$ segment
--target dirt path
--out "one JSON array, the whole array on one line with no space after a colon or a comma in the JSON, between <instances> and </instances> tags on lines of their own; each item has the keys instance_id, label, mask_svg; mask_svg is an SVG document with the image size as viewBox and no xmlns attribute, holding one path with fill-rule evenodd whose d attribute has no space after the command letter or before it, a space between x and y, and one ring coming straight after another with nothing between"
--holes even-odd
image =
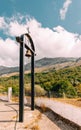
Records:
<instances>
[{"instance_id":1,"label":"dirt path","mask_svg":"<svg viewBox=\"0 0 81 130\"><path fill-rule=\"evenodd\" d=\"M49 111L44 111L43 113L36 109L34 111L30 111L32 110L27 106L24 106L24 121L23 123L19 123L18 119L19 117L18 118L19 107L17 103L11 103L11 104L7 102L0 102L0 130L79 130L74 127L72 127L67 123L66 123L56 115L51 111L47 110Z\"/></svg>"},{"instance_id":2,"label":"dirt path","mask_svg":"<svg viewBox=\"0 0 81 130\"><path fill-rule=\"evenodd\" d=\"M38 110L35 109L34 111L31 111L29 107L25 106L24 109L24 121L23 123L19 123L18 120L18 104L12 103L10 104L6 102L0 102L0 130L60 130L60 128L50 120L47 116L43 114ZM13 108L15 109L12 109Z\"/></svg>"}]
</instances>

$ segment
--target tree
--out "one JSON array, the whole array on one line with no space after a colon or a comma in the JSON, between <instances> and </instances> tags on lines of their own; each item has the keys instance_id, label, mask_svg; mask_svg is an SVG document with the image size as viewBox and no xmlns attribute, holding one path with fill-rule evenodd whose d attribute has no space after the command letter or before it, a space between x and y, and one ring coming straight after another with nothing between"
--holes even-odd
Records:
<instances>
[{"instance_id":1,"label":"tree","mask_svg":"<svg viewBox=\"0 0 81 130\"><path fill-rule=\"evenodd\" d=\"M69 81L65 80L59 80L59 81L54 83L53 86L52 91L59 97L63 97L64 93L66 96L67 97L73 97L77 95L75 89Z\"/></svg>"},{"instance_id":2,"label":"tree","mask_svg":"<svg viewBox=\"0 0 81 130\"><path fill-rule=\"evenodd\" d=\"M43 86L46 91L50 91L52 87L50 80L49 82L44 82Z\"/></svg>"},{"instance_id":3,"label":"tree","mask_svg":"<svg viewBox=\"0 0 81 130\"><path fill-rule=\"evenodd\" d=\"M81 97L81 84L79 84L79 85L75 87L76 91L78 96Z\"/></svg>"}]
</instances>

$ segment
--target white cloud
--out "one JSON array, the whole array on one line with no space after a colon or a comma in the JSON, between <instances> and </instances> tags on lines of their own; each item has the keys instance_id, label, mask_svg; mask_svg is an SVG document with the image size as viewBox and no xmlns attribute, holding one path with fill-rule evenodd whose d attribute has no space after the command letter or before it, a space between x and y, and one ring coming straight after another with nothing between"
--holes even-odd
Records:
<instances>
[{"instance_id":1,"label":"white cloud","mask_svg":"<svg viewBox=\"0 0 81 130\"><path fill-rule=\"evenodd\" d=\"M18 46L15 42L15 41L10 39L10 38L5 39L7 40L0 39L0 65L2 65L7 66L5 65L10 66L16 66L19 64L18 61L19 63L18 59L19 55L18 51L19 53L18 49L19 50Z\"/></svg>"},{"instance_id":2,"label":"white cloud","mask_svg":"<svg viewBox=\"0 0 81 130\"><path fill-rule=\"evenodd\" d=\"M55 27L53 32L51 29L47 28L43 28L41 27L37 29L37 32L35 28L36 33L32 34L32 36L35 42L38 56L42 57L46 56L47 57L58 57L63 56L61 57L79 56L77 57L81 56L81 53L76 50L76 47L74 50L74 46L77 46L78 49L81 48L79 45L81 44L81 40L78 38L78 34L74 34L69 32L60 26L57 26L56 29ZM36 38L35 36L36 34Z\"/></svg>"},{"instance_id":3,"label":"white cloud","mask_svg":"<svg viewBox=\"0 0 81 130\"><path fill-rule=\"evenodd\" d=\"M66 0L63 5L63 7L64 8L60 9L60 16L62 20L64 20L69 7L69 6L72 2L72 0Z\"/></svg>"},{"instance_id":4,"label":"white cloud","mask_svg":"<svg viewBox=\"0 0 81 130\"><path fill-rule=\"evenodd\" d=\"M0 29L4 29L6 25L6 23L4 19L4 17L0 17Z\"/></svg>"},{"instance_id":5,"label":"white cloud","mask_svg":"<svg viewBox=\"0 0 81 130\"><path fill-rule=\"evenodd\" d=\"M42 27L41 23L40 23L35 19L34 18L28 19L28 17L26 16L19 16L20 20L18 20L18 17L12 20L12 18L11 18L7 20L4 17L4 20L6 24L5 28L3 28L3 30L5 34L6 35L15 37L16 35L20 35L27 32L26 28L29 27L30 31L30 35L31 35L34 42L35 47L37 56L36 55L36 59L44 57L71 57L80 57L81 55L81 35L69 32L59 25L59 26L53 28L53 30L50 30L52 29ZM0 42L0 65L14 66L18 65L19 61L19 49L18 44L15 43L15 40L10 39L12 38L8 38L5 40L4 41L1 37ZM24 17L25 21L23 23L23 19ZM27 58L26 61L28 61Z\"/></svg>"}]
</instances>

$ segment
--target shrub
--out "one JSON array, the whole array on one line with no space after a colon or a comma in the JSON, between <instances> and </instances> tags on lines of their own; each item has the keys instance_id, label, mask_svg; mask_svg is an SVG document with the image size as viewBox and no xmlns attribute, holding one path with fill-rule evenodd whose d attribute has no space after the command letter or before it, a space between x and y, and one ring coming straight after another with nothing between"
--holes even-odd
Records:
<instances>
[{"instance_id":1,"label":"shrub","mask_svg":"<svg viewBox=\"0 0 81 130\"><path fill-rule=\"evenodd\" d=\"M76 90L78 97L81 97L81 84L80 84L74 88L76 88Z\"/></svg>"},{"instance_id":2,"label":"shrub","mask_svg":"<svg viewBox=\"0 0 81 130\"><path fill-rule=\"evenodd\" d=\"M75 89L70 82L66 80L67 81L63 80L59 80L59 81L54 83L53 86L52 91L56 93L54 94L57 94L58 97L63 97L65 93L66 98L67 97L75 97L77 94L75 90Z\"/></svg>"},{"instance_id":3,"label":"shrub","mask_svg":"<svg viewBox=\"0 0 81 130\"><path fill-rule=\"evenodd\" d=\"M47 93L46 92L40 85L35 85L35 96L43 96ZM26 95L30 96L31 94L31 85L29 84L25 84L25 91Z\"/></svg>"}]
</instances>

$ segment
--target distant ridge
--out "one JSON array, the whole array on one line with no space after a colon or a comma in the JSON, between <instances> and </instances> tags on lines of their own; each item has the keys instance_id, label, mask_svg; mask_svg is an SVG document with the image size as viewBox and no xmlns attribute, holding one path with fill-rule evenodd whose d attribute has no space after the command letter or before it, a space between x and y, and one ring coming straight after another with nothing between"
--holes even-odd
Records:
<instances>
[{"instance_id":1,"label":"distant ridge","mask_svg":"<svg viewBox=\"0 0 81 130\"><path fill-rule=\"evenodd\" d=\"M45 58L47 57L43 58L39 60L36 61L35 64L36 62L35 66L38 67L39 66L40 67L50 65L58 64L66 62L76 62L77 58L71 58L73 57L67 58L63 57L51 58Z\"/></svg>"},{"instance_id":2,"label":"distant ridge","mask_svg":"<svg viewBox=\"0 0 81 130\"><path fill-rule=\"evenodd\" d=\"M51 58L47 58L45 57L41 59L35 61L35 68L40 68L48 66L52 66L52 65L64 63L68 62L70 66L71 63L76 63L80 61L81 61L81 56L80 58L66 57L61 57ZM0 75L12 73L14 72L18 72L19 71L19 67L12 67L0 66ZM25 65L25 70L30 70L30 63L29 63Z\"/></svg>"}]
</instances>

